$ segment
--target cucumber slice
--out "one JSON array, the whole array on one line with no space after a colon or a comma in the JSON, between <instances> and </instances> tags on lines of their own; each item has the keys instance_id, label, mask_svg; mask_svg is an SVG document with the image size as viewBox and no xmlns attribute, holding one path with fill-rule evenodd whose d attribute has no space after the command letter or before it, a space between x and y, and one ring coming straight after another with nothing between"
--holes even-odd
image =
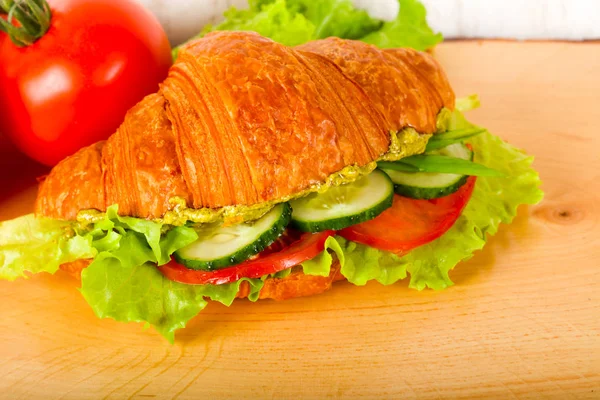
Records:
<instances>
[{"instance_id":1,"label":"cucumber slice","mask_svg":"<svg viewBox=\"0 0 600 400\"><path fill-rule=\"evenodd\" d=\"M418 199L432 199L446 196L455 192L466 183L468 176L466 175L442 173L433 173L419 172L413 173L384 169L383 171L389 176L394 183L394 189L397 194L407 197ZM455 143L440 149L426 153L448 156L472 161L473 153L467 146L462 143Z\"/></svg>"},{"instance_id":2,"label":"cucumber slice","mask_svg":"<svg viewBox=\"0 0 600 400\"><path fill-rule=\"evenodd\" d=\"M375 170L370 174L350 184L330 188L322 194L314 193L302 198L291 201L292 211L292 226L300 230L308 232L317 232L325 230L339 230L374 218L392 205L394 190L393 183L385 173Z\"/></svg>"},{"instance_id":3,"label":"cucumber slice","mask_svg":"<svg viewBox=\"0 0 600 400\"><path fill-rule=\"evenodd\" d=\"M173 254L176 261L191 269L214 270L237 264L262 251L276 240L283 232L290 221L291 215L291 207L287 202L277 205L270 211L258 220L238 224L225 227L213 224L204 226L197 231L199 239L184 248L178 250Z\"/></svg>"}]
</instances>

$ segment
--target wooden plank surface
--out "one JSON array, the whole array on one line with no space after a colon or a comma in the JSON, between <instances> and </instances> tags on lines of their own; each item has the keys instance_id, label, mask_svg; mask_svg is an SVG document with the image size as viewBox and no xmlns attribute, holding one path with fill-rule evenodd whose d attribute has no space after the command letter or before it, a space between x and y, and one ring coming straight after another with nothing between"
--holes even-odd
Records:
<instances>
[{"instance_id":1,"label":"wooden plank surface","mask_svg":"<svg viewBox=\"0 0 600 400\"><path fill-rule=\"evenodd\" d=\"M515 223L502 229L471 261L460 265L450 274L456 285L447 290L418 292L408 289L405 282L387 288L375 283L360 288L342 282L323 295L283 302L263 301L256 304L241 300L229 308L213 303L180 334L173 346L152 331L144 332L139 325L96 319L68 276L38 276L26 281L0 282L0 398L90 399L101 398L370 398L600 398L600 133L600 44L477 42L453 42L440 45L437 52L459 96L479 92L484 106L470 115L472 119L514 144L536 155L536 167L541 173L547 198L538 206L522 209ZM33 177L44 168L25 166L1 171L4 194L0 204L0 220L31 211L35 190Z\"/></svg>"}]
</instances>

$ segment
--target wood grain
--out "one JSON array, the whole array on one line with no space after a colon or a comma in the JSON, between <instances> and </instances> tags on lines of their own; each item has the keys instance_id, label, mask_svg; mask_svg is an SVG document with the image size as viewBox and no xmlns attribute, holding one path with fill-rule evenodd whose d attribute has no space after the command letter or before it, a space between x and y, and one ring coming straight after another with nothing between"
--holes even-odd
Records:
<instances>
[{"instance_id":1,"label":"wood grain","mask_svg":"<svg viewBox=\"0 0 600 400\"><path fill-rule=\"evenodd\" d=\"M600 44L476 42L450 42L436 49L459 96L479 92L484 107L471 113L471 118L513 143L536 155L536 166L541 173L547 198L538 206L522 209L514 224L504 227L482 252L450 274L456 285L448 290L415 292L402 283L387 288L375 283L359 288L343 282L324 295L282 302L238 302L229 308L213 303L180 334L172 347L152 331L144 332L139 325L97 319L66 275L38 276L26 281L0 282L3 299L0 305L0 398L32 399L159 398L490 398L559 399L600 398L600 136L597 125L600 120ZM0 218L9 218L31 210L35 188L15 191L1 203ZM32 174L24 173L21 180L31 180Z\"/></svg>"}]
</instances>

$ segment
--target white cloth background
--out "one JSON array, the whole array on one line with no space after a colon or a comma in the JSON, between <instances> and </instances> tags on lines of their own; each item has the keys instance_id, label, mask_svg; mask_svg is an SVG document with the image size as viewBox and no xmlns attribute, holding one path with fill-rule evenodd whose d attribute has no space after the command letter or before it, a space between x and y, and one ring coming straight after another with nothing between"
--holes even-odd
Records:
<instances>
[{"instance_id":1,"label":"white cloth background","mask_svg":"<svg viewBox=\"0 0 600 400\"><path fill-rule=\"evenodd\" d=\"M428 11L428 20L434 30L442 32L446 38L505 38L528 39L563 39L567 40L600 39L600 0L422 0ZM165 28L173 44L179 43L196 33L207 23L217 21L221 16L223 11L231 5L244 8L248 0L138 0L156 14ZM393 19L398 11L398 0L353 0L357 6L367 9L374 16L386 19Z\"/></svg>"}]
</instances>

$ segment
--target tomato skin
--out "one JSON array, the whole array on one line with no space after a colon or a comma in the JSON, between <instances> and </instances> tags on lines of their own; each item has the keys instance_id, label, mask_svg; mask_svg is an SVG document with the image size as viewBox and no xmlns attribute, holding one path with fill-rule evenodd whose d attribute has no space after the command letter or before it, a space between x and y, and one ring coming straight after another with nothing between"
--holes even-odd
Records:
<instances>
[{"instance_id":1,"label":"tomato skin","mask_svg":"<svg viewBox=\"0 0 600 400\"><path fill-rule=\"evenodd\" d=\"M258 258L249 260L234 266L214 271L206 271L189 269L172 260L170 263L158 267L162 274L169 279L178 282L188 284L208 284L219 285L234 282L244 278L257 278L293 267L316 256L323 251L326 239L334 235L336 231L325 231L317 233L304 233L295 241L288 246L276 252L268 252L264 255L260 254Z\"/></svg>"},{"instance_id":2,"label":"tomato skin","mask_svg":"<svg viewBox=\"0 0 600 400\"><path fill-rule=\"evenodd\" d=\"M451 228L459 217L470 198L476 181L476 177L470 177L465 184L457 192L441 198L430 200L416 200L394 194L394 202L392 206L374 219L366 222L343 229L338 234L346 239L371 246L375 248L401 254L405 253L417 247L435 240Z\"/></svg>"},{"instance_id":3,"label":"tomato skin","mask_svg":"<svg viewBox=\"0 0 600 400\"><path fill-rule=\"evenodd\" d=\"M51 27L43 37L30 46L18 48L0 32L0 130L10 137L17 146L30 157L44 164L51 166L80 148L106 138L112 134L123 120L126 111L148 94L156 91L160 82L165 79L172 61L169 42L157 19L148 11L133 0L48 0L52 14Z\"/></svg>"}]
</instances>

